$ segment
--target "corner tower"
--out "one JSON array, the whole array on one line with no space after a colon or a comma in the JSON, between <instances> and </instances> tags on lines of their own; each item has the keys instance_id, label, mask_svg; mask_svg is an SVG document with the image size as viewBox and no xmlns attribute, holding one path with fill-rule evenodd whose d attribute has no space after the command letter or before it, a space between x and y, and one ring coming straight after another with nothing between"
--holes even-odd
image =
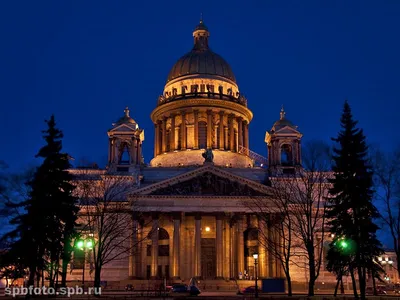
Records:
<instances>
[{"instance_id":1,"label":"corner tower","mask_svg":"<svg viewBox=\"0 0 400 300\"><path fill-rule=\"evenodd\" d=\"M153 167L163 167L197 165L201 165L204 160L201 154L206 149L214 149L214 164L223 166L242 167L252 166L253 162L248 155L249 141L248 126L253 116L251 111L247 107L247 100L240 92L234 75L229 65L222 57L211 50L209 46L209 30L201 20L193 32L194 44L192 50L177 61L169 73L163 93L158 99L157 106L153 111L151 116L155 129L154 159L150 162Z\"/></svg>"},{"instance_id":2,"label":"corner tower","mask_svg":"<svg viewBox=\"0 0 400 300\"><path fill-rule=\"evenodd\" d=\"M268 148L268 166L271 174L293 174L296 168L301 166L301 142L302 134L297 130L298 126L296 126L286 118L286 113L282 107L279 120L275 122L271 130L266 132L265 141Z\"/></svg>"},{"instance_id":3,"label":"corner tower","mask_svg":"<svg viewBox=\"0 0 400 300\"><path fill-rule=\"evenodd\" d=\"M142 150L142 144L144 140L144 130L138 128L139 126L134 119L130 117L128 107L126 107L124 111L124 116L119 119L108 132L109 140L108 163L108 172L134 172L143 163Z\"/></svg>"}]
</instances>

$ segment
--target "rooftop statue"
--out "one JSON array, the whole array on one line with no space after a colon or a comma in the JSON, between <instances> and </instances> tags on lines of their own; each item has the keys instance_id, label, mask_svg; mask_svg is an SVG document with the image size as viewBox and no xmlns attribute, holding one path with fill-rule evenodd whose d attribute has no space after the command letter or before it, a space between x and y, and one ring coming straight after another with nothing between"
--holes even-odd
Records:
<instances>
[{"instance_id":1,"label":"rooftop statue","mask_svg":"<svg viewBox=\"0 0 400 300\"><path fill-rule=\"evenodd\" d=\"M210 162L212 163L213 161L214 156L212 152L212 149L210 148L206 150L202 153L203 158L205 158L205 163Z\"/></svg>"}]
</instances>

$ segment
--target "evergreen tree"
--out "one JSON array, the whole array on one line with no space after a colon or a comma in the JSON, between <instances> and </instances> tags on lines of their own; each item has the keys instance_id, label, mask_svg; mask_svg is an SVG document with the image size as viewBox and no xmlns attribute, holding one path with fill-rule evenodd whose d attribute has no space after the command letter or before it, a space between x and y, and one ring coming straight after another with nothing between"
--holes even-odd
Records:
<instances>
[{"instance_id":1,"label":"evergreen tree","mask_svg":"<svg viewBox=\"0 0 400 300\"><path fill-rule=\"evenodd\" d=\"M28 285L34 285L35 274L42 274L45 269L49 272L50 285L54 287L54 280L58 272L59 261L63 258L63 271L66 275L66 267L70 259L71 247L71 239L74 233L74 227L77 216L78 209L75 204L76 200L72 194L74 187L71 183L73 176L66 170L71 167L68 154L61 152L63 134L56 126L54 116L51 116L50 120L46 121L48 128L43 132L46 143L35 156L43 159L42 164L37 168L32 180L28 182L30 189L29 198L21 204L25 209L25 213L13 219L12 223L17 225L16 229L9 233L8 237L14 238L15 242L11 246L10 251L15 253L19 257L24 252L25 262L30 271Z\"/></svg>"},{"instance_id":2,"label":"evergreen tree","mask_svg":"<svg viewBox=\"0 0 400 300\"><path fill-rule=\"evenodd\" d=\"M376 235L376 231L380 228L374 223L373 219L379 216L378 212L372 201L374 192L372 187L373 185L371 168L368 163L368 149L362 129L357 128L357 121L353 120L351 109L347 101L345 101L343 112L341 119L341 129L337 138L333 139L338 145L334 150L334 164L333 169L334 173L334 177L331 181L332 187L329 191L332 197L329 201L329 206L327 210L327 217L330 219L329 224L331 228L331 232L338 238L343 238L352 242L350 246L354 255L349 264L349 270L352 276L354 286L355 286L354 275L354 270L358 272L360 295L362 299L365 299L365 295L367 271L371 266L375 257L383 253L382 246ZM355 297L358 297L356 289L354 288Z\"/></svg>"}]
</instances>

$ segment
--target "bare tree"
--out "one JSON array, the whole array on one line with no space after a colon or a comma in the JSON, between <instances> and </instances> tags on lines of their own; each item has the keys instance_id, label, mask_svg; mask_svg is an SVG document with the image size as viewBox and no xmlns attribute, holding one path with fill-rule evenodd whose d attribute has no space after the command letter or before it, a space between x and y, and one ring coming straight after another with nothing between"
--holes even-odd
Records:
<instances>
[{"instance_id":1,"label":"bare tree","mask_svg":"<svg viewBox=\"0 0 400 300\"><path fill-rule=\"evenodd\" d=\"M329 189L330 185L328 180L332 173L328 171L331 165L331 154L330 147L325 143L321 141L309 141L303 148L303 168L296 170L286 182L286 187L291 197L291 215L293 219L293 230L294 238L300 241L300 248L303 248L303 254L306 258L309 277L308 288L308 295L313 297L314 291L315 283L320 273L321 266L323 261L323 249L325 234L325 228L326 222L325 218L326 200L329 194Z\"/></svg>"},{"instance_id":2,"label":"bare tree","mask_svg":"<svg viewBox=\"0 0 400 300\"><path fill-rule=\"evenodd\" d=\"M268 257L272 258L272 264L276 267L281 267L287 282L288 295L292 297L292 288L290 272L292 249L292 220L290 216L290 206L289 197L286 189L281 186L282 181L276 181L273 185L273 195L271 198L259 197L253 197L251 201L245 203L246 206L252 210L259 220L258 237L259 244L268 252ZM265 262L267 268L271 262Z\"/></svg>"},{"instance_id":3,"label":"bare tree","mask_svg":"<svg viewBox=\"0 0 400 300\"><path fill-rule=\"evenodd\" d=\"M82 170L81 174L77 176L76 184L77 186L77 195L80 200L80 215L81 225L79 231L81 235L93 237L93 243L91 251L94 270L94 286L99 288L101 279L101 271L104 265L113 261L126 258L130 255L134 255L133 250L139 251L138 246L142 241L134 238L135 233L133 229L132 222L132 217L139 218L140 212L135 203L129 202L127 197L129 193L137 188L137 184L134 177L130 176L99 174L103 171Z\"/></svg>"},{"instance_id":4,"label":"bare tree","mask_svg":"<svg viewBox=\"0 0 400 300\"><path fill-rule=\"evenodd\" d=\"M389 230L393 243L394 250L397 258L397 270L400 276L400 146L389 152L385 152L377 147L372 148L371 153L371 162L374 173L374 181L377 199L383 207L381 214L382 220Z\"/></svg>"}]
</instances>

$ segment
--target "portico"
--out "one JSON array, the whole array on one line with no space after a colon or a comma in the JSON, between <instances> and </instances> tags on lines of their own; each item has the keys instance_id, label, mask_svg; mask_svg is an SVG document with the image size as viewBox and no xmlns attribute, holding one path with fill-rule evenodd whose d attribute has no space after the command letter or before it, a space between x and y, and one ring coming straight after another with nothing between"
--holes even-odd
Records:
<instances>
[{"instance_id":1,"label":"portico","mask_svg":"<svg viewBox=\"0 0 400 300\"><path fill-rule=\"evenodd\" d=\"M209 165L150 186L140 189L129 197L136 203L136 210L138 205L145 207L147 213L142 214L143 220L134 220L132 224L148 224L137 229L133 226L132 240L140 240L137 235L147 236L150 238L143 241L139 247L140 251L133 251L130 259L129 278L158 278L187 279L194 277L205 279L222 279L239 278L239 274L253 276L254 272L253 253L259 253L258 277L279 277L283 275L280 267L263 244L258 242L258 229L262 228L273 231L273 227L258 219L244 203L258 197L270 197L267 186L251 182L245 183L243 178L238 178L223 169ZM202 182L211 180L214 191L209 191L202 189ZM245 188L247 196L236 196L235 193L242 193ZM185 191L186 195L181 195L179 191Z\"/></svg>"}]
</instances>

